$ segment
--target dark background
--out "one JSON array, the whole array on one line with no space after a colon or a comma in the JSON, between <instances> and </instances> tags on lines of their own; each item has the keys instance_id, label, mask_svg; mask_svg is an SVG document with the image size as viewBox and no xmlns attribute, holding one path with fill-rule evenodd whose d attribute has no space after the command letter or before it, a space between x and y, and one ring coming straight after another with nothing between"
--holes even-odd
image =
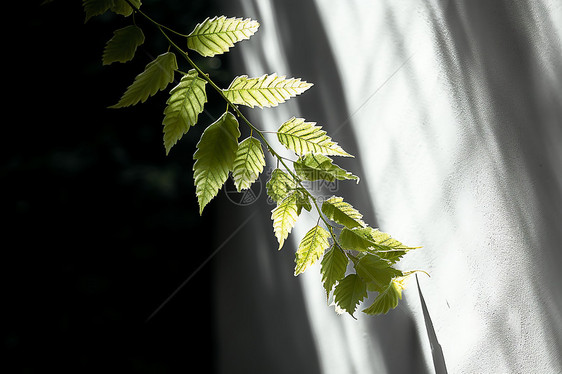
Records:
<instances>
[{"instance_id":1,"label":"dark background","mask_svg":"<svg viewBox=\"0 0 562 374\"><path fill-rule=\"evenodd\" d=\"M5 95L0 175L2 190L2 245L3 305L2 350L9 356L10 373L43 373L47 371L83 373L95 372L171 373L192 371L213 372L212 262L204 266L151 320L146 320L208 257L214 248L209 244L216 210L211 203L199 217L192 176L192 157L200 132L225 110L209 104L195 127L166 156L162 142L162 122L167 94L174 84L142 104L124 109L106 109L116 102L135 77L153 57L167 50L167 44L154 28L138 17L137 21L148 38L131 63L102 66L101 59L104 46L115 30L131 23L131 19L109 14L96 17L85 23L81 1L56 0L41 7L38 2L4 15L17 21L8 34L4 57ZM143 9L158 21L186 34L208 16L221 14L211 1L143 0ZM211 60L208 68L216 81L222 85L229 80L228 60ZM188 67L180 61L180 70L187 71Z\"/></svg>"}]
</instances>

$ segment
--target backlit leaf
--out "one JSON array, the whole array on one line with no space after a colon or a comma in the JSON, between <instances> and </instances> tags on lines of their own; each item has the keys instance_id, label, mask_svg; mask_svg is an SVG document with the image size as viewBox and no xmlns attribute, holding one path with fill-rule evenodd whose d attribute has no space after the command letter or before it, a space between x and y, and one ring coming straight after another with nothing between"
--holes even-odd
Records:
<instances>
[{"instance_id":1,"label":"backlit leaf","mask_svg":"<svg viewBox=\"0 0 562 374\"><path fill-rule=\"evenodd\" d=\"M331 182L338 180L353 179L358 181L359 178L336 165L333 162L329 157L319 154L308 154L301 157L294 163L294 168L297 175L304 180L313 181L320 180L324 180Z\"/></svg>"},{"instance_id":2,"label":"backlit leaf","mask_svg":"<svg viewBox=\"0 0 562 374\"><path fill-rule=\"evenodd\" d=\"M204 131L197 145L197 149L194 155L195 162L193 167L195 186L201 215L205 206L215 197L222 186L227 179L230 171L232 169L238 146L238 140L240 133L238 126L238 122L233 114L226 112L215 122L207 127Z\"/></svg>"},{"instance_id":3,"label":"backlit leaf","mask_svg":"<svg viewBox=\"0 0 562 374\"><path fill-rule=\"evenodd\" d=\"M315 126L314 122L307 122L303 119L293 117L282 125L277 132L278 139L284 146L293 151L298 155L302 156L308 153L318 153L326 155L354 157L346 152L330 138L320 126Z\"/></svg>"},{"instance_id":4,"label":"backlit leaf","mask_svg":"<svg viewBox=\"0 0 562 374\"><path fill-rule=\"evenodd\" d=\"M368 254L360 258L355 264L356 273L367 283L372 283L373 287L371 288L379 291L385 288L394 277L401 276L402 272L396 269L392 268L390 262L374 254Z\"/></svg>"},{"instance_id":5,"label":"backlit leaf","mask_svg":"<svg viewBox=\"0 0 562 374\"><path fill-rule=\"evenodd\" d=\"M396 239L392 238L390 234L382 232L376 229L370 229L370 236L372 237L374 244L372 249L376 253L381 257L388 260L392 263L396 262L410 250L419 248L421 247L413 247L407 246L402 243Z\"/></svg>"},{"instance_id":6,"label":"backlit leaf","mask_svg":"<svg viewBox=\"0 0 562 374\"><path fill-rule=\"evenodd\" d=\"M394 239L388 234L370 227L359 227L351 229L345 228L340 232L339 239L340 245L346 249L360 251L370 251L387 260L394 264L396 262L408 251L418 247L409 247Z\"/></svg>"},{"instance_id":7,"label":"backlit leaf","mask_svg":"<svg viewBox=\"0 0 562 374\"><path fill-rule=\"evenodd\" d=\"M355 311L357 306L367 295L366 283L356 274L349 274L337 284L334 290L334 296L335 302L339 307L347 312L352 316Z\"/></svg>"},{"instance_id":8,"label":"backlit leaf","mask_svg":"<svg viewBox=\"0 0 562 374\"><path fill-rule=\"evenodd\" d=\"M178 68L175 54L168 52L158 56L155 60L146 65L145 70L136 77L134 81L127 89L117 104L109 108L120 108L134 105L140 102L145 102L149 96L153 95L167 87L174 79L174 71Z\"/></svg>"},{"instance_id":9,"label":"backlit leaf","mask_svg":"<svg viewBox=\"0 0 562 374\"><path fill-rule=\"evenodd\" d=\"M239 192L243 189L248 189L257 180L265 165L265 159L261 143L258 139L250 136L241 142L238 147L232 173L233 179L238 192Z\"/></svg>"},{"instance_id":10,"label":"backlit leaf","mask_svg":"<svg viewBox=\"0 0 562 374\"><path fill-rule=\"evenodd\" d=\"M258 29L259 23L251 19L233 18L229 18L222 16L220 17L208 18L200 24L197 24L193 31L187 36L187 44L188 48L196 51L203 56L208 57L227 52L235 43L245 39L249 39Z\"/></svg>"},{"instance_id":11,"label":"backlit leaf","mask_svg":"<svg viewBox=\"0 0 562 374\"><path fill-rule=\"evenodd\" d=\"M124 16L128 16L132 14L133 10L133 8L124 0L114 0L110 10L117 14L123 15ZM131 2L136 8L140 8L141 4L141 0L132 0Z\"/></svg>"},{"instance_id":12,"label":"backlit leaf","mask_svg":"<svg viewBox=\"0 0 562 374\"><path fill-rule=\"evenodd\" d=\"M197 123L198 116L204 109L204 105L207 101L205 89L206 81L198 77L196 70L192 69L182 77L178 85L173 88L170 92L170 96L167 101L167 105L164 111L163 127L164 137L164 143L167 155L171 149L191 127Z\"/></svg>"},{"instance_id":13,"label":"backlit leaf","mask_svg":"<svg viewBox=\"0 0 562 374\"><path fill-rule=\"evenodd\" d=\"M353 206L343 201L343 198L334 196L323 202L321 210L329 219L348 228L360 227L364 227L365 223L362 220L362 214L357 211Z\"/></svg>"},{"instance_id":14,"label":"backlit leaf","mask_svg":"<svg viewBox=\"0 0 562 374\"><path fill-rule=\"evenodd\" d=\"M348 262L348 259L344 252L337 246L334 246L327 251L326 251L321 262L321 272L323 285L328 295L330 293L334 285L340 280L344 278Z\"/></svg>"},{"instance_id":15,"label":"backlit leaf","mask_svg":"<svg viewBox=\"0 0 562 374\"><path fill-rule=\"evenodd\" d=\"M272 173L270 178L266 185L267 193L270 198L275 202L278 203L288 196L292 192L297 188L297 185L292 178L292 177L280 169L275 169Z\"/></svg>"},{"instance_id":16,"label":"backlit leaf","mask_svg":"<svg viewBox=\"0 0 562 374\"><path fill-rule=\"evenodd\" d=\"M371 306L363 310L363 312L370 315L385 314L391 309L395 308L398 304L402 297L402 291L405 287L404 282L406 277L400 277L392 280L388 285L375 299Z\"/></svg>"},{"instance_id":17,"label":"backlit leaf","mask_svg":"<svg viewBox=\"0 0 562 374\"><path fill-rule=\"evenodd\" d=\"M300 243L297 251L295 260L296 264L294 274L295 276L302 273L310 266L316 262L330 245L328 241L330 234L328 231L318 225L309 230Z\"/></svg>"},{"instance_id":18,"label":"backlit leaf","mask_svg":"<svg viewBox=\"0 0 562 374\"><path fill-rule=\"evenodd\" d=\"M113 11L114 13L119 14L124 16L128 16L132 14L133 10L129 4L124 0L82 0L83 7L86 14L85 21L86 22L92 17L102 14L109 10ZM141 7L141 0L131 0L132 4L139 8Z\"/></svg>"},{"instance_id":19,"label":"backlit leaf","mask_svg":"<svg viewBox=\"0 0 562 374\"><path fill-rule=\"evenodd\" d=\"M296 222L299 214L298 203L299 195L296 193L291 193L278 204L276 208L272 210L273 229L279 243L278 249L280 250Z\"/></svg>"},{"instance_id":20,"label":"backlit leaf","mask_svg":"<svg viewBox=\"0 0 562 374\"><path fill-rule=\"evenodd\" d=\"M135 54L137 47L144 43L145 38L141 29L134 25L130 25L115 31L113 36L107 43L104 49L102 61L103 65L108 65L114 62L119 62L123 63L132 60Z\"/></svg>"},{"instance_id":21,"label":"backlit leaf","mask_svg":"<svg viewBox=\"0 0 562 374\"><path fill-rule=\"evenodd\" d=\"M258 78L249 78L244 75L235 78L227 89L223 91L224 95L230 102L251 107L257 106L262 107L274 107L290 98L300 94L312 86L312 84L302 81L298 78L285 79L285 76L279 76L273 74L271 75L264 75Z\"/></svg>"},{"instance_id":22,"label":"backlit leaf","mask_svg":"<svg viewBox=\"0 0 562 374\"><path fill-rule=\"evenodd\" d=\"M375 243L370 233L373 229L369 227L361 227L357 228L350 229L346 228L343 228L339 236L339 242L342 247L349 250L361 251L365 251L369 248L373 246Z\"/></svg>"}]
</instances>

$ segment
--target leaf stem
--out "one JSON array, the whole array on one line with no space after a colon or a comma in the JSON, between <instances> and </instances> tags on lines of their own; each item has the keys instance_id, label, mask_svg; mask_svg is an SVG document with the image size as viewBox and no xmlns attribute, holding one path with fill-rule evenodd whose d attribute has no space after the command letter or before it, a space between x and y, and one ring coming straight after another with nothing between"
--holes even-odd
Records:
<instances>
[{"instance_id":1,"label":"leaf stem","mask_svg":"<svg viewBox=\"0 0 562 374\"><path fill-rule=\"evenodd\" d=\"M275 151L264 135L264 133L254 126L244 115L237 106L228 99L221 88L216 85L209 75L202 71L196 63L189 57L188 53L178 46L169 36L166 32L167 31L186 38L186 35L181 34L165 26L154 20L128 0L125 0L132 9L137 12L157 27L162 34L173 48L177 50L182 56L197 72L223 99L227 104L227 110L229 105L237 115L247 125L260 136L269 151L293 178L312 201L318 213L319 217L330 230L333 239L337 244L337 240L332 230L332 226L323 215L318 205L315 197L302 185L302 181L286 164L283 157Z\"/></svg>"}]
</instances>

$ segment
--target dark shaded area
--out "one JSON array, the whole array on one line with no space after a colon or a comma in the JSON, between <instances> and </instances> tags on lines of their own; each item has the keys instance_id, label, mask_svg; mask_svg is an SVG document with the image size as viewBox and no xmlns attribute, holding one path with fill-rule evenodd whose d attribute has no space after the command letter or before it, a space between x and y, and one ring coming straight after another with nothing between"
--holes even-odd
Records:
<instances>
[{"instance_id":1,"label":"dark shaded area","mask_svg":"<svg viewBox=\"0 0 562 374\"><path fill-rule=\"evenodd\" d=\"M214 249L204 242L211 238L215 212L212 204L199 217L192 176L192 155L201 131L224 107L208 109L200 118L200 126L192 129L166 158L162 142L162 114L167 96L164 92L133 108L114 110L109 109L153 56L165 52L167 47L163 38L151 39L157 30L137 18L148 39L132 63L101 66L103 48L115 29L129 25L132 20L106 14L85 23L81 2L60 0L44 6L33 5L14 13L23 24L16 29L5 71L11 92L5 107L12 114L4 120L2 140L0 174L2 190L3 304L2 351L9 356L10 373L43 373L47 370L82 373L96 372L165 373L185 372L197 366L203 372L212 372L214 349L212 319L211 266L204 267L149 322L145 321L172 292L193 273ZM186 33L206 17L215 15L212 1L155 1L145 0L142 7L159 21ZM217 70L214 75L219 81L224 74Z\"/></svg>"}]
</instances>

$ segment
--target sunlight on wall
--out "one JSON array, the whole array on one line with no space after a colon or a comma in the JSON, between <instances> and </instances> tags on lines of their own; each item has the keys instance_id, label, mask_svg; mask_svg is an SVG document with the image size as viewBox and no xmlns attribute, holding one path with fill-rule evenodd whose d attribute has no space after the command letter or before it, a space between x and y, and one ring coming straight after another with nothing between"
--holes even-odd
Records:
<instances>
[{"instance_id":1,"label":"sunlight on wall","mask_svg":"<svg viewBox=\"0 0 562 374\"><path fill-rule=\"evenodd\" d=\"M534 99L542 96L561 99L560 52L561 19L551 15L561 6L552 0L510 7L501 2L457 5L454 1L432 1L414 6L409 2L316 0L314 4L296 1L280 2L242 1L242 14L261 20L260 36L248 41L241 58L247 75L259 75L272 72L302 77L303 70L319 78L310 93L273 109L250 114L261 128L273 131L292 115L320 114L340 110L342 118L327 116L324 125L335 140L353 134L367 196L353 196L361 205L371 205L377 225L406 244L424 246L404 259L404 268L424 269L432 276L419 278L448 369L453 373L493 372L525 372L539 368L547 374L562 370L561 349L562 323L559 277L554 270L561 260L556 248L562 237L552 222L560 222L562 176L559 125L562 110L554 104ZM358 320L336 315L327 305L317 265L299 277L309 321L322 373L432 371L433 362L414 281L405 292L405 302L388 316L373 318L357 313ZM313 34L302 35L302 40L284 40L294 20L290 15L305 10L318 13ZM330 61L305 49L326 37L326 55L332 54L337 77L321 73ZM331 98L325 87L337 87L340 78L343 98L338 109L333 102L315 101L314 97ZM302 217L292 233L295 244L314 222ZM411 362L399 362L398 348L410 347ZM341 196L357 194L355 186L341 186ZM414 358L418 345L423 351L423 357ZM534 22L526 22L522 14L530 14ZM551 207L542 194L547 193Z\"/></svg>"}]
</instances>

